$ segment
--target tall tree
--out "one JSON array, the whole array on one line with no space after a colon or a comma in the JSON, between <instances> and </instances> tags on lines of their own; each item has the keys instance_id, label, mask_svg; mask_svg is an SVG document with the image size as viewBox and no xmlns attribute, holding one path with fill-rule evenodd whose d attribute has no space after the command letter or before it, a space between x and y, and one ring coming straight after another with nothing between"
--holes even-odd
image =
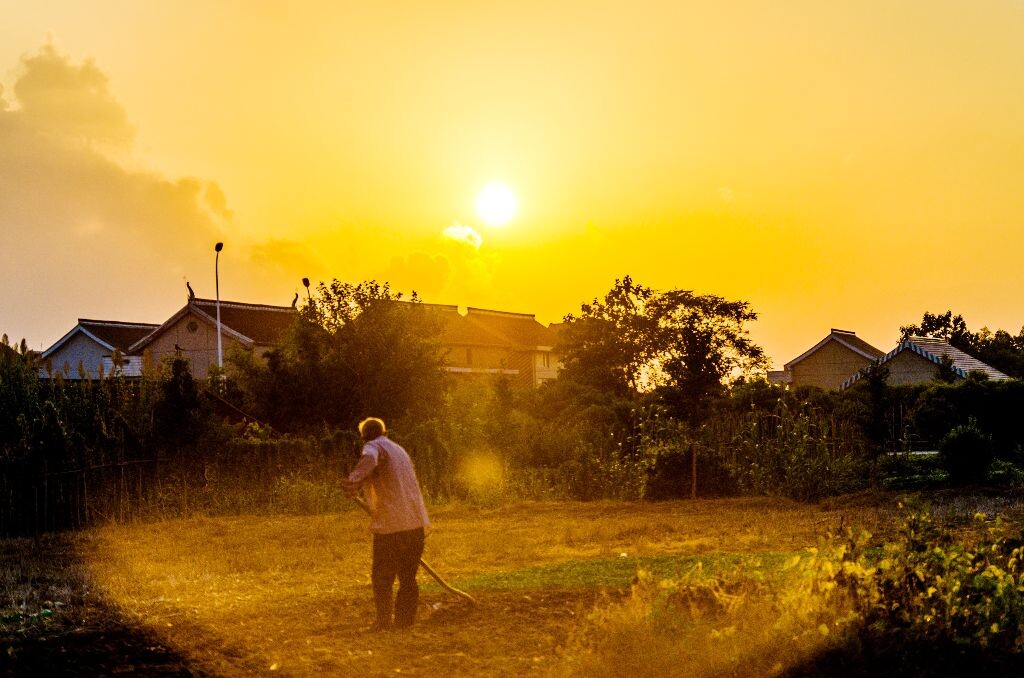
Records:
<instances>
[{"instance_id":1,"label":"tall tree","mask_svg":"<svg viewBox=\"0 0 1024 678\"><path fill-rule=\"evenodd\" d=\"M619 395L634 393L643 388L646 368L654 353L655 325L647 313L647 303L656 292L647 287L635 284L629 276L616 280L610 291L603 297L582 305L579 315L568 314L565 318L566 326L561 339L562 365L561 378Z\"/></svg>"},{"instance_id":2,"label":"tall tree","mask_svg":"<svg viewBox=\"0 0 1024 678\"><path fill-rule=\"evenodd\" d=\"M768 365L763 350L750 340L745 325L758 317L745 301L728 301L716 295L700 295L688 290L657 291L635 283L628 275L618 280L604 297L583 305L579 316L569 315L561 346L564 368L560 378L619 395L654 392L677 412L692 416L706 397L717 394L733 379L764 369Z\"/></svg>"},{"instance_id":3,"label":"tall tree","mask_svg":"<svg viewBox=\"0 0 1024 678\"><path fill-rule=\"evenodd\" d=\"M734 377L751 374L766 369L768 361L762 349L751 341L745 326L758 317L746 301L730 301L716 295L698 295L686 290L670 290L654 296L648 305L648 314L656 323L656 359L658 369L654 371L667 401L678 413L699 418L702 403L710 396L719 395Z\"/></svg>"}]
</instances>

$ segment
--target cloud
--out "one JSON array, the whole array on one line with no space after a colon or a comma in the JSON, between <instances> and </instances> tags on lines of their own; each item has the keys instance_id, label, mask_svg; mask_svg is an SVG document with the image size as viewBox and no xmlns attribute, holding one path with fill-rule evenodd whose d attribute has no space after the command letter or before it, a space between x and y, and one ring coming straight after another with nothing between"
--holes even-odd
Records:
<instances>
[{"instance_id":1,"label":"cloud","mask_svg":"<svg viewBox=\"0 0 1024 678\"><path fill-rule=\"evenodd\" d=\"M395 289L406 292L414 290L427 301L443 296L447 289L452 277L452 266L446 256L415 252L410 255L392 258L389 268L382 274L382 280L390 282Z\"/></svg>"},{"instance_id":2,"label":"cloud","mask_svg":"<svg viewBox=\"0 0 1024 678\"><path fill-rule=\"evenodd\" d=\"M275 269L281 272L291 274L299 273L295 278L296 284L303 277L315 279L324 265L312 255L312 249L309 245L298 241L283 238L269 240L252 246L251 258L260 268Z\"/></svg>"},{"instance_id":3,"label":"cloud","mask_svg":"<svg viewBox=\"0 0 1024 678\"><path fill-rule=\"evenodd\" d=\"M125 110L109 91L107 78L90 59L77 66L58 52L54 45L48 44L35 56L22 58L23 72L15 84L13 91L25 119L38 130L85 141L106 143L121 147L131 146L136 132L130 124Z\"/></svg>"},{"instance_id":4,"label":"cloud","mask_svg":"<svg viewBox=\"0 0 1024 678\"><path fill-rule=\"evenodd\" d=\"M456 224L444 230L439 240L426 246L429 251L418 251L408 255L392 257L388 268L380 273L379 279L389 281L395 289L405 291L415 289L425 301L440 301L465 305L490 303L495 291L495 277L502 261L496 253L482 251L477 243L480 236L471 228Z\"/></svg>"},{"instance_id":5,"label":"cloud","mask_svg":"<svg viewBox=\"0 0 1024 678\"><path fill-rule=\"evenodd\" d=\"M221 188L215 183L211 182L207 182L205 186L205 192L204 197L206 205L216 214L229 221L233 218L233 211L228 208L226 196Z\"/></svg>"},{"instance_id":6,"label":"cloud","mask_svg":"<svg viewBox=\"0 0 1024 678\"><path fill-rule=\"evenodd\" d=\"M118 301L129 295L142 300L152 299L154 287L181 286L181 276L200 251L205 254L230 226L231 213L222 190L214 183L196 178L171 178L139 167L130 160L135 133L125 110L110 91L107 76L91 61L77 64L48 44L35 55L23 58L13 87L2 92L6 102L0 105L0 230L4 235L5 265L0 273L0 316L7 322L22 322L41 334L55 332L47 323L66 322L97 305L98 296ZM57 321L39 319L41 304L71 308Z\"/></svg>"},{"instance_id":7,"label":"cloud","mask_svg":"<svg viewBox=\"0 0 1024 678\"><path fill-rule=\"evenodd\" d=\"M457 242L463 243L477 250L482 246L483 239L478 232L471 227L456 223L446 228L443 232L444 237Z\"/></svg>"}]
</instances>

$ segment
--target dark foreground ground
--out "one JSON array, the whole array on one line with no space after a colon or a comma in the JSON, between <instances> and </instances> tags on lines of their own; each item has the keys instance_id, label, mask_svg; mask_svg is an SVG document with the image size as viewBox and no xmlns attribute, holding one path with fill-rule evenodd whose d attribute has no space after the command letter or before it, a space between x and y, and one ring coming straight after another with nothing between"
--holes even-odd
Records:
<instances>
[{"instance_id":1,"label":"dark foreground ground","mask_svg":"<svg viewBox=\"0 0 1024 678\"><path fill-rule=\"evenodd\" d=\"M71 536L57 535L34 540L17 540L7 543L0 555L4 615L0 619L0 676L94 676L133 675L164 677L206 675L144 632L123 621L117 612L93 596L74 555L76 550Z\"/></svg>"}]
</instances>

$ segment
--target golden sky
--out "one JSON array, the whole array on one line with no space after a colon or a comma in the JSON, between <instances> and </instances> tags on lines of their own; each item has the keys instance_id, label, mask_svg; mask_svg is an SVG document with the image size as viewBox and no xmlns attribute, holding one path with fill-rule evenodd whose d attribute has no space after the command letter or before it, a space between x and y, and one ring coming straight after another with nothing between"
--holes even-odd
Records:
<instances>
[{"instance_id":1,"label":"golden sky","mask_svg":"<svg viewBox=\"0 0 1024 678\"><path fill-rule=\"evenodd\" d=\"M222 298L285 305L300 288L300 279L385 280L428 301L532 312L549 323L603 292L622 274L656 288L676 287L748 300L760 315L751 333L779 366L821 339L831 327L849 328L884 350L894 346L899 326L952 307L972 326L1021 330L1024 312L1024 0L942 0L631 2L237 2L215 1L0 2L0 227L4 239L0 283L0 330L44 349L83 317L160 322L184 304L186 277L200 296L213 296L214 241L226 241L220 264ZM478 191L497 179L518 196L517 217L500 229L483 223L473 207Z\"/></svg>"}]
</instances>

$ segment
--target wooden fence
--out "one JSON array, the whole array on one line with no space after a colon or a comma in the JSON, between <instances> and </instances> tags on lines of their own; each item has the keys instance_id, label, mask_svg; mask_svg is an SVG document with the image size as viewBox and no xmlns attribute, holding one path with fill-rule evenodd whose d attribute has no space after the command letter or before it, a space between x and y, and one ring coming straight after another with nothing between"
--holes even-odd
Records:
<instances>
[{"instance_id":1,"label":"wooden fence","mask_svg":"<svg viewBox=\"0 0 1024 678\"><path fill-rule=\"evenodd\" d=\"M0 479L0 536L25 536L84 527L97 522L126 519L137 514L145 502L146 494L159 476L157 460L137 460L52 472L43 464L24 461L5 464Z\"/></svg>"},{"instance_id":2,"label":"wooden fence","mask_svg":"<svg viewBox=\"0 0 1024 678\"><path fill-rule=\"evenodd\" d=\"M274 511L283 501L281 494L282 479L297 480L340 492L340 472L350 464L338 451L317 441L294 439L271 441L235 441L218 450L195 450L169 457L130 460L73 468L50 469L45 459L0 460L0 537L28 536L87 527L91 525L148 518L164 518L190 515L194 511L221 513Z\"/></svg>"}]
</instances>

